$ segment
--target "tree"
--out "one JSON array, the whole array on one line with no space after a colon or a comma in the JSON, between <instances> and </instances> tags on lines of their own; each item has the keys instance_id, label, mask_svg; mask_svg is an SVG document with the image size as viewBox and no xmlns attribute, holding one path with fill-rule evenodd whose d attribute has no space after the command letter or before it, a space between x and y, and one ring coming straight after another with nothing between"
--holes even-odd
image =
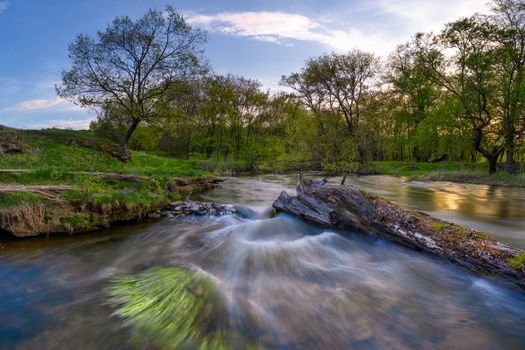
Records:
<instances>
[{"instance_id":1,"label":"tree","mask_svg":"<svg viewBox=\"0 0 525 350\"><path fill-rule=\"evenodd\" d=\"M514 161L514 155L517 142L523 135L523 122L525 114L525 2L516 0L495 0L493 4L494 15L491 17L494 27L498 29L496 39L497 45L497 59L495 63L500 72L498 81L501 89L499 104L503 114L502 126L507 158L505 166L508 171L514 171L516 167Z\"/></svg>"},{"instance_id":2,"label":"tree","mask_svg":"<svg viewBox=\"0 0 525 350\"><path fill-rule=\"evenodd\" d=\"M430 79L456 99L459 108L454 112L456 116L465 120L471 125L473 148L486 158L489 164L489 174L497 172L497 160L505 150L501 141L501 110L497 108L498 86L498 74L495 63L497 59L494 41L496 30L483 16L476 15L469 18L465 18L452 23L448 24L444 30L430 42L428 36L418 35L418 46L425 58Z\"/></svg>"},{"instance_id":3,"label":"tree","mask_svg":"<svg viewBox=\"0 0 525 350\"><path fill-rule=\"evenodd\" d=\"M128 17L118 17L103 31L99 31L95 39L87 35L79 34L74 42L69 47L69 56L72 61L71 70L62 72L62 84L57 87L57 92L61 97L69 99L82 106L104 107L110 105L115 106L124 113L127 129L122 141L122 151L128 154L128 143L132 134L140 123L161 117L163 108L158 108L163 101L163 96L174 86L190 77L203 73L206 67L201 62L201 46L205 39L204 33L191 28L180 14L174 11L170 6L165 11L149 10L141 19L133 20Z\"/></svg>"},{"instance_id":4,"label":"tree","mask_svg":"<svg viewBox=\"0 0 525 350\"><path fill-rule=\"evenodd\" d=\"M433 82L428 77L424 59L421 55L417 47L417 38L405 44L398 46L394 52L390 55L384 80L391 85L390 92L395 102L395 107L397 116L406 127L409 140L407 141L412 142L410 153L417 161L422 159L423 151L418 149L412 140L417 132L419 126L429 114L436 103L438 96L438 90Z\"/></svg>"},{"instance_id":5,"label":"tree","mask_svg":"<svg viewBox=\"0 0 525 350\"><path fill-rule=\"evenodd\" d=\"M319 112L323 108L329 109L333 114L342 116L350 133L353 134L357 131L364 103L369 94L370 84L378 72L379 68L378 60L371 54L356 49L346 54L327 54L309 60L301 72L282 77L281 84L294 90L301 99L305 101L306 106L315 112Z\"/></svg>"},{"instance_id":6,"label":"tree","mask_svg":"<svg viewBox=\"0 0 525 350\"><path fill-rule=\"evenodd\" d=\"M360 125L366 109L367 103L371 98L371 88L379 69L379 61L371 54L356 49L345 54L330 53L308 60L301 72L282 77L281 84L294 90L295 94L317 118L320 137L326 137L329 142L331 151L326 153L328 158L337 159L344 159L346 163L351 152L357 151L357 160L361 163L366 162L367 150L370 146L369 141L360 132ZM351 139L356 147L350 147L346 141L344 147L341 139L339 143L333 139L334 135L339 135L343 138ZM339 121L343 121L343 130L331 130L331 128L341 128ZM331 116L334 120L329 120Z\"/></svg>"}]
</instances>

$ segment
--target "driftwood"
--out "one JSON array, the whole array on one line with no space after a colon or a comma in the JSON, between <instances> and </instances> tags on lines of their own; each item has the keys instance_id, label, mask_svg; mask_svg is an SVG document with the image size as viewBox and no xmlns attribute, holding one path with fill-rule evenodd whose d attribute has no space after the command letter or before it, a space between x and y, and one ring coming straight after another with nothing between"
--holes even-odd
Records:
<instances>
[{"instance_id":1,"label":"driftwood","mask_svg":"<svg viewBox=\"0 0 525 350\"><path fill-rule=\"evenodd\" d=\"M402 209L397 205L380 197L347 185L331 186L324 182L306 181L300 176L296 196L290 196L284 191L273 204L275 210L292 214L321 225L344 229L348 228L365 232L375 232L387 238L411 247L435 254L458 264L472 271L490 274L525 289L525 267L521 261L525 256L524 251L496 241L485 233L436 219L424 213Z\"/></svg>"}]
</instances>

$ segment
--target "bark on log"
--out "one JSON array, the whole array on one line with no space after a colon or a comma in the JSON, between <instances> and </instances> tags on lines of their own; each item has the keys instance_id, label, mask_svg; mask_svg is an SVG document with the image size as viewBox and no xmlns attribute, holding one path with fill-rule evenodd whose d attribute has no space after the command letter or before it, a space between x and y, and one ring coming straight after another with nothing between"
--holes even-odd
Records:
<instances>
[{"instance_id":1,"label":"bark on log","mask_svg":"<svg viewBox=\"0 0 525 350\"><path fill-rule=\"evenodd\" d=\"M485 233L434 218L424 213L402 209L401 207L380 197L347 185L331 186L320 182L304 180L300 174L296 197L283 192L273 204L274 209L298 216L314 223L335 228L350 229L366 232L375 232L387 238L411 247L435 254L458 264L469 270L492 275L516 285L525 290L525 267L522 261L525 257L523 250L498 242Z\"/></svg>"}]
</instances>

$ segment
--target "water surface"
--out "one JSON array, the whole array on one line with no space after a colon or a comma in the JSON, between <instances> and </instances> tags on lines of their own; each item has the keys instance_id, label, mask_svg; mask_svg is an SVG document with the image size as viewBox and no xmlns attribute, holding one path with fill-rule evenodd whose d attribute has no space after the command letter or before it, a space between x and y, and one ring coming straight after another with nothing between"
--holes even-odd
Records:
<instances>
[{"instance_id":1,"label":"water surface","mask_svg":"<svg viewBox=\"0 0 525 350\"><path fill-rule=\"evenodd\" d=\"M269 176L234 178L197 199L239 204L240 215L211 218L169 218L133 226L123 226L106 232L75 237L0 242L0 349L76 349L154 348L159 345L152 336L131 340L135 329L124 326L121 319L112 315L116 307L108 303L107 289L115 275L124 274L136 275L155 267L177 266L209 275L221 295L229 332L236 335L227 346L237 349L249 345L272 349L415 348L440 349L519 349L525 347L525 293L494 280L469 273L446 261L388 242L373 235L324 229L283 214L271 218L271 202L284 190L294 190L295 176ZM516 246L525 247L525 190L446 183L415 183L388 176L354 177L347 181L392 200L407 208L425 211L444 219L471 226L492 233L502 240Z\"/></svg>"}]
</instances>

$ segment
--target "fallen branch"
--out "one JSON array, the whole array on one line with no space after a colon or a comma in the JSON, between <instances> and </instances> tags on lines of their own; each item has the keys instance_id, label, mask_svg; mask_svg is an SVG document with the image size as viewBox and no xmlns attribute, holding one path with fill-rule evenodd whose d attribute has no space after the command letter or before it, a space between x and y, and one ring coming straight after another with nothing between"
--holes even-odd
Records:
<instances>
[{"instance_id":1,"label":"fallen branch","mask_svg":"<svg viewBox=\"0 0 525 350\"><path fill-rule=\"evenodd\" d=\"M0 193L13 192L56 192L66 190L71 190L76 187L69 185L29 185L7 184L2 184L0 187Z\"/></svg>"},{"instance_id":2,"label":"fallen branch","mask_svg":"<svg viewBox=\"0 0 525 350\"><path fill-rule=\"evenodd\" d=\"M380 197L361 190L353 186L326 186L324 182L306 181L300 175L296 196L290 196L284 191L272 205L276 210L292 214L321 225L344 229L349 228L360 231L368 232L373 231L399 243L441 256L472 271L491 274L525 289L525 265L519 262L525 258L524 251L496 241L486 234L475 230L439 220L424 213L402 209L397 205Z\"/></svg>"}]
</instances>

